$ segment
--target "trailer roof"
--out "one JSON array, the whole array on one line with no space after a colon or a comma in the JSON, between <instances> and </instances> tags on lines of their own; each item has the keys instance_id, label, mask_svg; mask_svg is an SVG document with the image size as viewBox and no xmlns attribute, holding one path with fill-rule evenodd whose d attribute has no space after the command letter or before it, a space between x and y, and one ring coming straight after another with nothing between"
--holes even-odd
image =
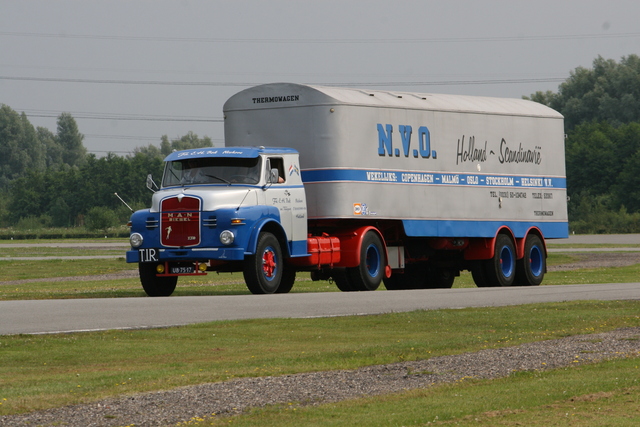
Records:
<instances>
[{"instance_id":1,"label":"trailer roof","mask_svg":"<svg viewBox=\"0 0 640 427\"><path fill-rule=\"evenodd\" d=\"M330 87L284 83L271 83L246 89L229 98L223 107L224 111L294 107L318 105L347 105L437 111L462 112L472 113L563 118L560 113L540 103L521 99L423 93Z\"/></svg>"}]
</instances>

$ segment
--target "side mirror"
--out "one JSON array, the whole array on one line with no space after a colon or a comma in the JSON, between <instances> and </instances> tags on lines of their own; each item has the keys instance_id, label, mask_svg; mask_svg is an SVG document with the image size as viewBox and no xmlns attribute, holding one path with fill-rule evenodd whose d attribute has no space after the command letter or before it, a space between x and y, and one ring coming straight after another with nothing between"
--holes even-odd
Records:
<instances>
[{"instance_id":1,"label":"side mirror","mask_svg":"<svg viewBox=\"0 0 640 427\"><path fill-rule=\"evenodd\" d=\"M153 192L155 192L154 188L155 186L155 189L158 189L158 187L156 183L154 181L152 177L152 174L148 174L147 176L146 183L146 187Z\"/></svg>"},{"instance_id":2,"label":"side mirror","mask_svg":"<svg viewBox=\"0 0 640 427\"><path fill-rule=\"evenodd\" d=\"M277 168L274 168L270 170L270 174L269 181L271 183L278 183L278 179L279 175L278 170Z\"/></svg>"},{"instance_id":3,"label":"side mirror","mask_svg":"<svg viewBox=\"0 0 640 427\"><path fill-rule=\"evenodd\" d=\"M271 179L271 164L270 159L266 159L266 163L265 168L266 171L265 176L265 183L268 184L272 182Z\"/></svg>"}]
</instances>

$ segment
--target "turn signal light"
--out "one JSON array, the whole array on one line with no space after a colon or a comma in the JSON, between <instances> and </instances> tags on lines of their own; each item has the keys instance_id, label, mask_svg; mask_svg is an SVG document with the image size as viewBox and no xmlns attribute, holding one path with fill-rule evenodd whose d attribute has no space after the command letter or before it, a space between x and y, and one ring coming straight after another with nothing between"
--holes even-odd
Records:
<instances>
[{"instance_id":1,"label":"turn signal light","mask_svg":"<svg viewBox=\"0 0 640 427\"><path fill-rule=\"evenodd\" d=\"M206 263L199 263L198 268L199 270L203 272L206 271L207 267Z\"/></svg>"},{"instance_id":2,"label":"turn signal light","mask_svg":"<svg viewBox=\"0 0 640 427\"><path fill-rule=\"evenodd\" d=\"M162 274L165 272L165 268L164 264L158 264L156 267L156 269L157 273Z\"/></svg>"}]
</instances>

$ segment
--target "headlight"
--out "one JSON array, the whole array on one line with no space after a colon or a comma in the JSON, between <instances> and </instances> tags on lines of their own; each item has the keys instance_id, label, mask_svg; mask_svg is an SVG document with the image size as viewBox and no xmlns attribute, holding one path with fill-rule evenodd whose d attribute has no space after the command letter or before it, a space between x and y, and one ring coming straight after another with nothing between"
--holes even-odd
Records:
<instances>
[{"instance_id":1,"label":"headlight","mask_svg":"<svg viewBox=\"0 0 640 427\"><path fill-rule=\"evenodd\" d=\"M220 233L220 239L221 243L225 245L229 245L233 243L234 241L235 236L234 236L233 232L232 232L228 230L225 230Z\"/></svg>"},{"instance_id":2,"label":"headlight","mask_svg":"<svg viewBox=\"0 0 640 427\"><path fill-rule=\"evenodd\" d=\"M130 243L132 247L136 248L142 245L143 241L143 237L141 234L137 233L132 233L130 236Z\"/></svg>"}]
</instances>

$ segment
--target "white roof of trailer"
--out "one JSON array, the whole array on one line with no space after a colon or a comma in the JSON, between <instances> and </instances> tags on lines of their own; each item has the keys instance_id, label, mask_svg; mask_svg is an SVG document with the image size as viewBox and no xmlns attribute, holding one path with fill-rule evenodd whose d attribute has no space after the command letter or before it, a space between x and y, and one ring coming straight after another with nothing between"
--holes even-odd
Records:
<instances>
[{"instance_id":1,"label":"white roof of trailer","mask_svg":"<svg viewBox=\"0 0 640 427\"><path fill-rule=\"evenodd\" d=\"M522 99L424 93L345 88L305 85L289 83L272 83L246 89L229 98L223 107L224 111L263 109L323 105L348 105L433 111L464 112L482 114L490 114L563 118L560 113L540 103Z\"/></svg>"}]
</instances>

